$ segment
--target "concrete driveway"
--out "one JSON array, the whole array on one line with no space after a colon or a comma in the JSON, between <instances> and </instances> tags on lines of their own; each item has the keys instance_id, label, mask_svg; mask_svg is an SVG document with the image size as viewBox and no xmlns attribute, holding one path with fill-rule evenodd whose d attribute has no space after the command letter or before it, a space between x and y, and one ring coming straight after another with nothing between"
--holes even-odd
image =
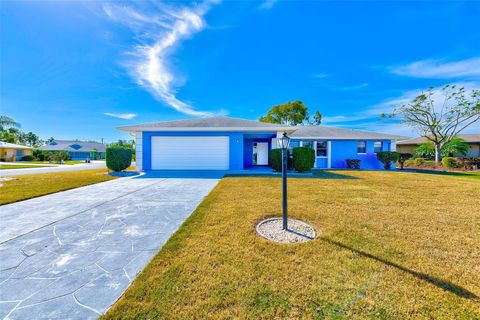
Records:
<instances>
[{"instance_id":1,"label":"concrete driveway","mask_svg":"<svg viewBox=\"0 0 480 320\"><path fill-rule=\"evenodd\" d=\"M123 178L11 204L0 206L0 319L94 319L104 312L119 298L136 276L218 182L219 178L152 178L145 176L133 178Z\"/></svg>"},{"instance_id":2,"label":"concrete driveway","mask_svg":"<svg viewBox=\"0 0 480 320\"><path fill-rule=\"evenodd\" d=\"M71 165L62 165L33 168L9 169L0 170L0 177L5 176L24 175L29 174L48 173L55 172L74 171L89 170L106 168L106 161L93 161L90 163L83 163ZM21 163L24 165L28 165L28 163ZM134 165L134 163L131 164Z\"/></svg>"}]
</instances>

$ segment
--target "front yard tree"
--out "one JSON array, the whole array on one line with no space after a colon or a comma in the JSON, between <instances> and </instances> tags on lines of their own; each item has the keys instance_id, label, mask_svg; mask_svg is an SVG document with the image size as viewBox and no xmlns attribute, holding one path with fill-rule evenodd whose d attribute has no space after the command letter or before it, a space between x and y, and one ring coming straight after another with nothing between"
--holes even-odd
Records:
<instances>
[{"instance_id":1,"label":"front yard tree","mask_svg":"<svg viewBox=\"0 0 480 320\"><path fill-rule=\"evenodd\" d=\"M455 85L447 85L439 90L431 88L416 97L410 102L397 106L391 114L387 115L383 114L381 118L390 118L399 117L402 122L417 130L421 136L425 137L434 144L434 154L435 162L439 164L443 147L451 141L458 134L466 128L480 119L480 90L472 90L467 92L464 87L458 87Z\"/></svg>"},{"instance_id":2,"label":"front yard tree","mask_svg":"<svg viewBox=\"0 0 480 320\"><path fill-rule=\"evenodd\" d=\"M20 127L20 124L14 120L14 119L7 116L1 115L0 116L0 131L3 131L9 128L14 127Z\"/></svg>"},{"instance_id":3,"label":"front yard tree","mask_svg":"<svg viewBox=\"0 0 480 320\"><path fill-rule=\"evenodd\" d=\"M259 121L263 122L272 123L291 125L299 125L307 123L310 123L310 118L308 110L308 107L305 106L302 101L299 100L291 102L289 101L281 105L277 105L273 107L268 111L266 115L259 118ZM316 124L321 124L321 113L316 110L313 123Z\"/></svg>"}]
</instances>

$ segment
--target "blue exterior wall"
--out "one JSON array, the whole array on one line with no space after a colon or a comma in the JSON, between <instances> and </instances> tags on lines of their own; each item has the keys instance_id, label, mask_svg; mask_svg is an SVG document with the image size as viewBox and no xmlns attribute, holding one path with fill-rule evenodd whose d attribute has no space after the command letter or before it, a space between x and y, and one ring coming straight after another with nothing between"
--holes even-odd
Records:
<instances>
[{"instance_id":1,"label":"blue exterior wall","mask_svg":"<svg viewBox=\"0 0 480 320\"><path fill-rule=\"evenodd\" d=\"M85 160L88 158L92 159L90 160L95 160L94 157L94 152L90 152L74 151L68 151L69 157L73 160ZM105 152L98 152L98 158L101 159L105 159Z\"/></svg>"},{"instance_id":2,"label":"blue exterior wall","mask_svg":"<svg viewBox=\"0 0 480 320\"><path fill-rule=\"evenodd\" d=\"M383 169L383 164L378 160L374 151L374 142L380 140L331 140L331 150L327 151L331 153L331 168L336 169L347 168L346 161L348 159L361 159L361 169ZM316 168L328 168L328 157L316 157ZM366 154L357 154L357 141L366 141ZM390 151L391 141L387 140L382 140L382 151ZM302 140L292 140L295 141L318 141L314 140L300 139Z\"/></svg>"},{"instance_id":3,"label":"blue exterior wall","mask_svg":"<svg viewBox=\"0 0 480 320\"><path fill-rule=\"evenodd\" d=\"M151 138L154 136L186 136L184 137L193 136L228 136L230 143L229 157L230 161L230 170L239 170L244 169L244 160L248 157L245 153L244 141L248 141L252 140L252 146L253 144L253 140L257 141L263 139L269 136L274 137L277 132L267 133L263 132L259 133L251 132L245 133L247 132L143 132L142 135L143 147L142 151L143 165L143 170L147 171L151 170ZM250 153L250 164L251 162L251 151Z\"/></svg>"},{"instance_id":4,"label":"blue exterior wall","mask_svg":"<svg viewBox=\"0 0 480 320\"><path fill-rule=\"evenodd\" d=\"M271 149L271 139L276 136L275 132L268 133L262 132L257 133L247 132L143 132L142 136L143 142L143 170L147 171L151 170L151 137L156 136L228 136L230 143L229 157L230 161L230 170L239 170L252 167L252 154L254 142L268 142ZM336 169L347 168L346 159L361 159L361 169L383 169L382 163L378 161L374 152L374 142L379 140L366 140L366 154L357 154L357 144L358 140L331 140L331 150L327 151L331 153L331 168ZM328 161L327 157L316 157L316 168L328 168ZM391 141L387 140L382 140L382 151L389 151L391 146Z\"/></svg>"},{"instance_id":5,"label":"blue exterior wall","mask_svg":"<svg viewBox=\"0 0 480 320\"><path fill-rule=\"evenodd\" d=\"M383 164L378 160L374 151L374 140L366 140L366 150L366 154L357 154L357 142L360 141L365 141L365 140L333 140L331 143L331 168L347 168L346 159L361 159L360 166L361 169L383 169ZM391 143L387 140L384 140L382 146L382 151L389 151Z\"/></svg>"}]
</instances>

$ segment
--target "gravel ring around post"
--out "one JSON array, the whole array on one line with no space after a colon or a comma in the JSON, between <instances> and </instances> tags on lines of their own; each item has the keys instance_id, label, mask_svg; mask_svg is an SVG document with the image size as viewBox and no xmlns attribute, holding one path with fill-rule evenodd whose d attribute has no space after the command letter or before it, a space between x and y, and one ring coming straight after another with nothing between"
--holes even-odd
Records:
<instances>
[{"instance_id":1,"label":"gravel ring around post","mask_svg":"<svg viewBox=\"0 0 480 320\"><path fill-rule=\"evenodd\" d=\"M260 221L256 226L256 232L262 237L269 240L279 243L291 243L306 242L312 240L316 237L316 233L313 227L305 222L295 219L288 219L288 230L283 230L283 222L282 218L278 217L270 218Z\"/></svg>"}]
</instances>

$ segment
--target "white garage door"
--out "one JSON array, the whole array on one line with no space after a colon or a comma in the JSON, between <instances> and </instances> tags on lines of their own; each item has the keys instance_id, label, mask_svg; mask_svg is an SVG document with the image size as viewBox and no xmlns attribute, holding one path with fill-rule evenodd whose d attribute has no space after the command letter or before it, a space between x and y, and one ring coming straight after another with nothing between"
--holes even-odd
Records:
<instances>
[{"instance_id":1,"label":"white garage door","mask_svg":"<svg viewBox=\"0 0 480 320\"><path fill-rule=\"evenodd\" d=\"M229 170L229 137L225 136L211 136L185 137L181 136L159 137L153 136L151 143L152 170L168 169L166 170L184 169L223 170Z\"/></svg>"}]
</instances>

